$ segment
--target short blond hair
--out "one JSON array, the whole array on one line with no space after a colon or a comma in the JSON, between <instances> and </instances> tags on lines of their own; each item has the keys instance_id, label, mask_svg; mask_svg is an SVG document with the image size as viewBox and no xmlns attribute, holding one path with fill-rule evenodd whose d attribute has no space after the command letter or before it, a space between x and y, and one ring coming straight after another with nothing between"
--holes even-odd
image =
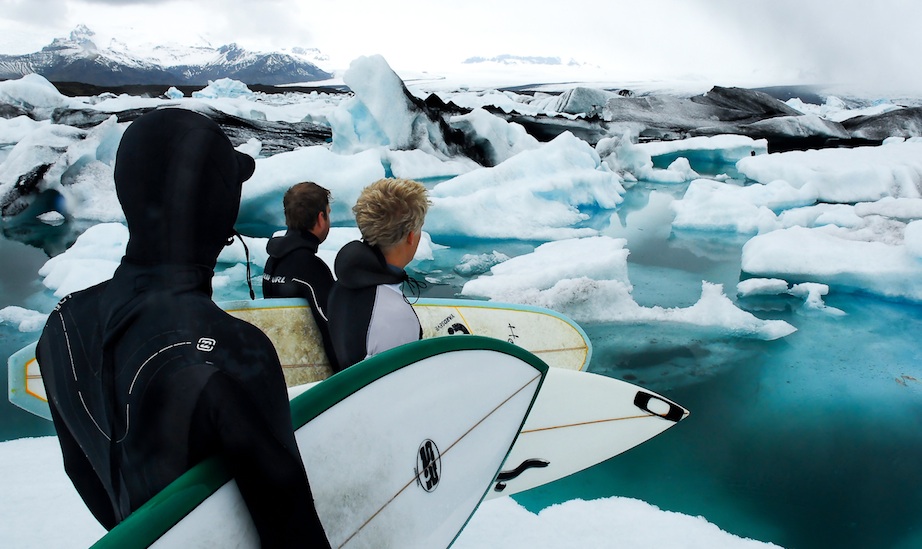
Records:
<instances>
[{"instance_id":1,"label":"short blond hair","mask_svg":"<svg viewBox=\"0 0 922 549\"><path fill-rule=\"evenodd\" d=\"M418 232L422 228L429 205L426 187L414 180L395 178L386 178L377 181L363 189L352 210L355 216L356 222L364 240L370 245L377 246L384 252L397 244L411 232Z\"/></svg>"}]
</instances>

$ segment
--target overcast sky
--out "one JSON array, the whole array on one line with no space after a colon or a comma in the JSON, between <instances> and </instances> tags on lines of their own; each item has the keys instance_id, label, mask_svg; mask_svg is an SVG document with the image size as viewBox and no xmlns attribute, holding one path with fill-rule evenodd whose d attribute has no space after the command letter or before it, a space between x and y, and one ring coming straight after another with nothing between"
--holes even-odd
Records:
<instances>
[{"instance_id":1,"label":"overcast sky","mask_svg":"<svg viewBox=\"0 0 922 549\"><path fill-rule=\"evenodd\" d=\"M190 44L206 40L214 46L235 42L247 48L266 51L301 46L321 49L342 69L356 56L381 53L395 69L437 70L440 63L456 63L473 56L491 57L501 54L555 57L598 65L625 79L688 76L718 80L774 79L789 83L825 80L854 80L870 84L922 88L916 65L922 50L922 42L917 38L922 4L916 0L567 0L467 0L463 2L408 0L73 0L0 0L0 46L5 54L35 51L82 22L97 33L97 44L104 47L112 36L127 42L176 42Z\"/></svg>"}]
</instances>

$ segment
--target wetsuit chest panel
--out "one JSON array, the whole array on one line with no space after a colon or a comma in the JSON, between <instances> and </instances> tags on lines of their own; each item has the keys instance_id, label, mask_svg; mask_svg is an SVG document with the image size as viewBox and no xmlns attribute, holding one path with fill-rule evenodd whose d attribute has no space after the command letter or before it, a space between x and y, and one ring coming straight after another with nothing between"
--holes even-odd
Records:
<instances>
[{"instance_id":1,"label":"wetsuit chest panel","mask_svg":"<svg viewBox=\"0 0 922 549\"><path fill-rule=\"evenodd\" d=\"M399 288L389 285L379 285L376 290L376 295L366 338L366 346L367 356L371 356L403 344L418 340L420 332L420 322L411 305L407 302Z\"/></svg>"}]
</instances>

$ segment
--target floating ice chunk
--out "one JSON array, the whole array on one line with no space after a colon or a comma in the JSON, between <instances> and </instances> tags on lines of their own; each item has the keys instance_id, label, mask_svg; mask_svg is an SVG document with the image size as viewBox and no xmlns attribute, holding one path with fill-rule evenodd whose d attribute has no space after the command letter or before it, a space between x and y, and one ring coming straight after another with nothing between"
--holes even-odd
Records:
<instances>
[{"instance_id":1,"label":"floating ice chunk","mask_svg":"<svg viewBox=\"0 0 922 549\"><path fill-rule=\"evenodd\" d=\"M72 105L75 101L61 94L46 78L34 73L30 73L18 79L12 80L7 80L0 82L0 103L6 104L21 108L31 113L32 117L38 120L48 120L55 109Z\"/></svg>"},{"instance_id":2,"label":"floating ice chunk","mask_svg":"<svg viewBox=\"0 0 922 549\"><path fill-rule=\"evenodd\" d=\"M787 336L797 330L788 323L780 320L763 320L739 308L724 294L722 285L702 281L702 294L698 302L688 308L675 308L663 309L659 307L651 307L651 320L655 319L668 322L677 322L719 329L724 332L739 337L753 337L766 340L772 340Z\"/></svg>"},{"instance_id":3,"label":"floating ice chunk","mask_svg":"<svg viewBox=\"0 0 922 549\"><path fill-rule=\"evenodd\" d=\"M431 191L432 205L425 227L434 235L466 235L484 238L506 238L548 240L597 235L597 230L578 226L590 216L581 210L615 209L622 201L624 190L619 176L603 165L594 149L567 131L540 148L523 152L495 167L477 170L436 185Z\"/></svg>"},{"instance_id":4,"label":"floating ice chunk","mask_svg":"<svg viewBox=\"0 0 922 549\"><path fill-rule=\"evenodd\" d=\"M243 143L235 148L237 150L254 158L260 158L260 154L262 149L262 143L259 139L255 138L250 138L247 142Z\"/></svg>"},{"instance_id":5,"label":"floating ice chunk","mask_svg":"<svg viewBox=\"0 0 922 549\"><path fill-rule=\"evenodd\" d=\"M330 190L333 198L331 204L331 218L334 223L353 220L351 209L362 189L369 184L385 176L380 151L370 150L350 156L336 155L324 146L313 146L278 154L257 160L255 174L243 185L240 211L237 220L238 224L252 223L280 227L285 227L282 197L290 186L301 181L312 181Z\"/></svg>"},{"instance_id":6,"label":"floating ice chunk","mask_svg":"<svg viewBox=\"0 0 922 549\"><path fill-rule=\"evenodd\" d=\"M862 217L872 215L878 215L890 218L902 220L911 220L922 219L922 199L918 198L896 198L888 196L874 202L862 202L854 205L854 210L855 214Z\"/></svg>"},{"instance_id":7,"label":"floating ice chunk","mask_svg":"<svg viewBox=\"0 0 922 549\"><path fill-rule=\"evenodd\" d=\"M394 177L418 180L424 180L434 178L450 178L482 168L472 160L462 157L446 160L417 149L404 151L393 151L389 150L384 153Z\"/></svg>"},{"instance_id":8,"label":"floating ice chunk","mask_svg":"<svg viewBox=\"0 0 922 549\"><path fill-rule=\"evenodd\" d=\"M741 263L743 271L758 276L776 276L791 280L805 280L816 281L831 285L863 290L885 296L922 301L922 263L914 252L918 244L917 227L910 230L910 245L896 245L877 241L857 240L854 232L830 226L816 228L792 227L752 237L743 247Z\"/></svg>"},{"instance_id":9,"label":"floating ice chunk","mask_svg":"<svg viewBox=\"0 0 922 549\"><path fill-rule=\"evenodd\" d=\"M51 212L46 212L37 216L37 219L43 223L52 226L58 226L64 223L65 219L64 215L56 211L49 211Z\"/></svg>"},{"instance_id":10,"label":"floating ice chunk","mask_svg":"<svg viewBox=\"0 0 922 549\"><path fill-rule=\"evenodd\" d=\"M799 189L792 186L783 181L774 181L765 185L757 184L742 186L705 179L697 179L690 184L683 198L674 202L672 207L676 214L672 227L684 229L733 231L741 233L757 233L770 231L779 227L779 223L774 211L801 205L812 204L817 198L812 184Z\"/></svg>"},{"instance_id":11,"label":"floating ice chunk","mask_svg":"<svg viewBox=\"0 0 922 549\"><path fill-rule=\"evenodd\" d=\"M703 282L701 299L688 308L643 307L636 303L631 294L632 288L627 273L627 251L624 247L626 240L606 237L595 237L554 242L537 247L533 253L513 258L492 268L490 276L482 276L468 282L462 288L462 295L486 297L493 300L535 305L563 312L580 322L671 322L700 326L738 337L752 337L770 340L786 336L796 329L782 320L762 320L739 308L723 294L722 286Z\"/></svg>"},{"instance_id":12,"label":"floating ice chunk","mask_svg":"<svg viewBox=\"0 0 922 549\"><path fill-rule=\"evenodd\" d=\"M240 238L235 238L232 243L224 247L219 254L217 261L220 264L245 264L248 251L250 263L262 267L268 259L268 254L266 250L266 245L269 238L259 238L242 236L243 241L246 245L246 250L240 242Z\"/></svg>"},{"instance_id":13,"label":"floating ice chunk","mask_svg":"<svg viewBox=\"0 0 922 549\"><path fill-rule=\"evenodd\" d=\"M915 221L908 223L904 230L904 242L907 252L922 260L922 221Z\"/></svg>"},{"instance_id":14,"label":"floating ice chunk","mask_svg":"<svg viewBox=\"0 0 922 549\"><path fill-rule=\"evenodd\" d=\"M454 267L453 271L462 276L468 277L482 274L487 272L496 265L510 259L509 256L495 250L491 253L487 254L465 254L461 259L459 264Z\"/></svg>"},{"instance_id":15,"label":"floating ice chunk","mask_svg":"<svg viewBox=\"0 0 922 549\"><path fill-rule=\"evenodd\" d=\"M47 319L47 314L16 306L8 306L0 309L0 323L15 325L20 332L34 332L42 330Z\"/></svg>"},{"instance_id":16,"label":"floating ice chunk","mask_svg":"<svg viewBox=\"0 0 922 549\"><path fill-rule=\"evenodd\" d=\"M55 296L60 298L79 290L87 288L111 278L124 255L128 239L128 228L119 223L101 223L91 227L81 234L70 248L61 254L49 259L39 270L38 274L44 279L43 284L54 292Z\"/></svg>"},{"instance_id":17,"label":"floating ice chunk","mask_svg":"<svg viewBox=\"0 0 922 549\"><path fill-rule=\"evenodd\" d=\"M420 240L420 242L414 255L413 261L424 261L428 260L430 261L434 259L434 251L438 249L444 249L447 247L436 244L432 241L431 236L428 232L423 231Z\"/></svg>"},{"instance_id":18,"label":"floating ice chunk","mask_svg":"<svg viewBox=\"0 0 922 549\"><path fill-rule=\"evenodd\" d=\"M166 92L165 94L168 99L175 100L183 98L186 95L181 91L172 85Z\"/></svg>"},{"instance_id":19,"label":"floating ice chunk","mask_svg":"<svg viewBox=\"0 0 922 549\"><path fill-rule=\"evenodd\" d=\"M767 139L753 139L747 136L726 134L728 135L702 136L679 140L647 142L635 145L638 150L643 152L653 158L661 156L674 155L715 163L719 162L733 164L743 158L767 153Z\"/></svg>"},{"instance_id":20,"label":"floating ice chunk","mask_svg":"<svg viewBox=\"0 0 922 549\"><path fill-rule=\"evenodd\" d=\"M803 298L805 302L804 306L809 309L820 310L838 316L843 316L847 313L839 309L827 306L822 298L829 293L829 286L825 284L806 282L805 283L795 284L789 291L790 295Z\"/></svg>"},{"instance_id":21,"label":"floating ice chunk","mask_svg":"<svg viewBox=\"0 0 922 549\"><path fill-rule=\"evenodd\" d=\"M34 131L40 127L50 125L49 121L37 121L23 115L8 119L4 118L0 118L0 147L9 147L17 143Z\"/></svg>"},{"instance_id":22,"label":"floating ice chunk","mask_svg":"<svg viewBox=\"0 0 922 549\"><path fill-rule=\"evenodd\" d=\"M849 109L843 100L834 96L828 96L823 105L817 105L803 102L800 98L793 98L785 102L787 105L805 114L811 114L836 122L840 122L858 116L871 116L899 109L902 107L887 102L861 108Z\"/></svg>"},{"instance_id":23,"label":"floating ice chunk","mask_svg":"<svg viewBox=\"0 0 922 549\"><path fill-rule=\"evenodd\" d=\"M652 159L649 152L633 142L631 132L626 132L619 137L606 137L599 140L595 147L597 152L606 165L624 177L632 180L647 179L648 175L654 170Z\"/></svg>"},{"instance_id":24,"label":"floating ice chunk","mask_svg":"<svg viewBox=\"0 0 922 549\"><path fill-rule=\"evenodd\" d=\"M41 191L56 190L64 197L63 205L67 214L75 218L102 221L121 221L123 217L115 192L112 168L118 144L124 129L114 115L88 131L62 125L42 124L15 145L0 167L0 199L4 200L3 206L8 215L14 215L24 210Z\"/></svg>"},{"instance_id":25,"label":"floating ice chunk","mask_svg":"<svg viewBox=\"0 0 922 549\"><path fill-rule=\"evenodd\" d=\"M254 93L249 89L245 83L229 78L221 78L213 81L209 80L208 85L201 90L192 93L192 98L205 99L231 98L250 97Z\"/></svg>"},{"instance_id":26,"label":"floating ice chunk","mask_svg":"<svg viewBox=\"0 0 922 549\"><path fill-rule=\"evenodd\" d=\"M780 295L788 292L789 288L787 281L775 278L751 278L739 282L737 285L737 295L741 297L772 295Z\"/></svg>"},{"instance_id":27,"label":"floating ice chunk","mask_svg":"<svg viewBox=\"0 0 922 549\"><path fill-rule=\"evenodd\" d=\"M778 153L744 158L737 163L737 169L745 176L763 184L780 179L797 188L802 188L809 183L815 186L818 200L833 203L848 203L876 201L887 196L898 198L919 198L922 185L922 143L910 141L902 143L895 143L877 147L860 147L852 149L827 149Z\"/></svg>"},{"instance_id":28,"label":"floating ice chunk","mask_svg":"<svg viewBox=\"0 0 922 549\"><path fill-rule=\"evenodd\" d=\"M464 132L475 144L483 148L488 159L492 165L498 164L523 151L535 149L540 147L539 141L527 133L524 127L519 124L508 122L482 109L475 109L469 113L464 115L453 116L449 121L451 126Z\"/></svg>"},{"instance_id":29,"label":"floating ice chunk","mask_svg":"<svg viewBox=\"0 0 922 549\"><path fill-rule=\"evenodd\" d=\"M495 298L510 290L534 289L543 290L550 288L560 280L579 277L601 280L616 280L628 283L627 262L629 251L625 248L626 240L599 236L587 238L564 240L542 244L532 253L516 257L496 265L491 270L492 276L483 276L465 283L461 294Z\"/></svg>"},{"instance_id":30,"label":"floating ice chunk","mask_svg":"<svg viewBox=\"0 0 922 549\"><path fill-rule=\"evenodd\" d=\"M352 98L341 103L337 109L328 116L333 133L332 151L347 154L378 147L396 150L419 149L437 156L452 157L449 147L445 142L440 121L433 121L413 100L400 78L380 55L355 58L343 76L343 80L355 94Z\"/></svg>"},{"instance_id":31,"label":"floating ice chunk","mask_svg":"<svg viewBox=\"0 0 922 549\"><path fill-rule=\"evenodd\" d=\"M699 174L692 169L688 159L684 157L680 157L673 161L666 170L654 169L645 173L643 179L649 181L659 183L682 183L693 180L699 177Z\"/></svg>"},{"instance_id":32,"label":"floating ice chunk","mask_svg":"<svg viewBox=\"0 0 922 549\"><path fill-rule=\"evenodd\" d=\"M825 225L833 225L848 228L859 228L865 225L865 220L856 214L854 206L842 204L816 204L816 205L790 209L783 212L778 216L779 224L783 227L799 226L804 227L817 227Z\"/></svg>"}]
</instances>

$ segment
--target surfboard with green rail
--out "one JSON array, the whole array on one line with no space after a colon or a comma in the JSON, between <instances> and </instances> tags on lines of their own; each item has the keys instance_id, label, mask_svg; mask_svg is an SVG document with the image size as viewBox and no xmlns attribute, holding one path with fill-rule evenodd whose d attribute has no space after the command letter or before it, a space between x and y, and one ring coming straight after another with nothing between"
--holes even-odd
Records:
<instances>
[{"instance_id":1,"label":"surfboard with green rail","mask_svg":"<svg viewBox=\"0 0 922 549\"><path fill-rule=\"evenodd\" d=\"M333 376L291 400L296 437L313 492L317 510L332 548L372 548L391 547L429 549L446 548L453 542L490 489L527 416L548 368L541 360L521 348L495 338L473 337L424 339L377 355ZM259 547L259 539L236 484L221 461L215 457L194 467L124 520L92 547L99 549L126 549L146 547Z\"/></svg>"}]
</instances>

